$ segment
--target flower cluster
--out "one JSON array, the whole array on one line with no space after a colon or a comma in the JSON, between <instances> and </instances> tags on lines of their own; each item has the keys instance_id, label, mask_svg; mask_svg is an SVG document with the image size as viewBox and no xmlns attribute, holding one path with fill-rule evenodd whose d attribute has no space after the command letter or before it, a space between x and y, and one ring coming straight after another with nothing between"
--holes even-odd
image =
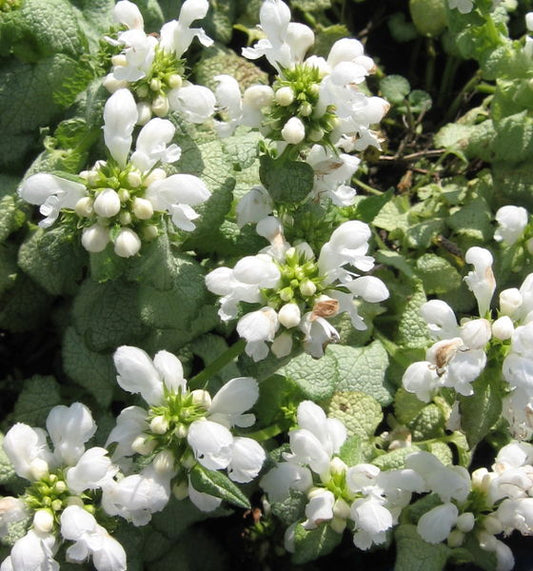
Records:
<instances>
[{"instance_id":1,"label":"flower cluster","mask_svg":"<svg viewBox=\"0 0 533 571\"><path fill-rule=\"evenodd\" d=\"M269 216L258 223L258 232L269 239L272 245L259 254L242 258L233 269L226 267L216 268L205 277L208 290L221 296L220 318L227 321L237 316L239 302L264 305L260 309L247 313L238 320L237 331L247 341L246 352L256 361L264 359L269 353L268 343L272 343L272 352L279 357L289 354L293 345L293 337L301 338L305 351L316 358L322 357L326 344L338 340L339 335L328 319L344 312L349 314L354 328L361 330L367 327L358 312L356 299L377 303L388 298L388 290L381 280L373 276L362 276L345 266L367 273L373 266L373 258L367 255L370 231L367 225L359 221L345 222L332 233L330 240L323 245L317 260L309 244L302 242L293 247L285 242L279 220Z\"/></svg>"},{"instance_id":2,"label":"flower cluster","mask_svg":"<svg viewBox=\"0 0 533 571\"><path fill-rule=\"evenodd\" d=\"M152 114L163 117L171 111L177 112L193 123L201 123L213 115L215 107L215 97L209 89L203 86L195 85L184 79L185 61L181 58L196 36L203 46L210 46L213 42L205 33L202 28L190 28L193 22L206 16L209 6L207 0L187 0L183 3L178 20L173 20L164 24L161 30L159 39L144 32L143 18L137 6L127 0L121 0L115 5L114 12L115 18L126 30L119 32L116 38L106 38L109 43L121 49L121 52L112 58L113 68L103 82L109 91L114 92L120 88L127 88L134 94L137 101L138 112L137 123L143 125L151 118Z\"/></svg>"},{"instance_id":3,"label":"flower cluster","mask_svg":"<svg viewBox=\"0 0 533 571\"><path fill-rule=\"evenodd\" d=\"M81 243L88 252L102 252L111 241L116 254L121 257L130 257L138 253L144 240L152 240L160 233L163 216L168 215L177 228L187 231L195 229L193 220L199 216L192 208L210 198L210 192L199 178L189 174L175 174L168 176L160 166L175 162L180 158L181 150L176 144L170 144L176 129L170 121L157 118L150 120L138 134L135 151L130 154L134 128L138 118L138 110L131 92L126 89L119 89L107 100L104 110L104 140L111 157L106 161L98 161L91 170L81 172L75 181L45 173L39 173L26 178L19 190L20 196L29 203L40 205L40 211L46 218L39 223L43 227L50 227L61 214L74 217L77 226L82 228Z\"/></svg>"},{"instance_id":4,"label":"flower cluster","mask_svg":"<svg viewBox=\"0 0 533 571\"><path fill-rule=\"evenodd\" d=\"M327 417L322 409L311 401L303 401L298 407L297 415L298 427L289 432L290 452L283 453L283 459L260 480L270 502L281 502L289 497L291 490L306 493L308 500L305 510L306 519L300 525L308 531L327 524L340 535L348 526L353 533L353 543L360 549L365 550L385 542L387 533L397 522L397 518L402 508L409 504L412 492L423 491L423 481L412 469L383 471L371 464L360 464L349 466L338 456L347 436L346 428L339 420ZM286 532L285 544L288 551L294 551L295 522Z\"/></svg>"},{"instance_id":5,"label":"flower cluster","mask_svg":"<svg viewBox=\"0 0 533 571\"><path fill-rule=\"evenodd\" d=\"M52 558L64 541L73 542L66 550L67 560L76 563L83 563L90 555L97 570L126 570L126 554L122 547L98 521L99 495L113 482L118 470L107 455L107 450L100 447L85 448L85 444L95 433L96 427L89 409L80 403L75 403L69 407L57 406L50 411L46 423L48 434L43 430L18 422L6 434L3 447L18 475L31 483L20 498L5 497L0 500L0 532L6 533L8 524L31 517L31 530L14 544L10 556L1 564L2 571L25 569L59 569L59 564ZM48 436L54 447L53 452L48 446Z\"/></svg>"},{"instance_id":6,"label":"flower cluster","mask_svg":"<svg viewBox=\"0 0 533 571\"><path fill-rule=\"evenodd\" d=\"M250 427L255 421L254 414L244 412L252 407L258 396L257 382L249 377L234 378L226 383L213 398L203 389L189 391L179 359L167 351L159 351L152 360L145 352L136 347L122 346L114 353L114 360L118 373L117 382L126 391L140 395L148 405L147 409L136 406L127 407L118 416L116 426L110 434L106 445L116 445L112 458L128 472L132 469L124 460L138 454L148 459L140 473L133 473L114 483L105 490L103 502L108 512L125 517L136 525L145 525L150 519L152 513L162 510L170 499L171 485L174 495L180 499L187 497L202 511L211 511L220 505L222 499L196 489L191 475L198 463L208 471L226 470L231 481L242 483L249 482L259 473L265 458L265 452L259 444L250 438L234 435L231 429Z\"/></svg>"}]
</instances>

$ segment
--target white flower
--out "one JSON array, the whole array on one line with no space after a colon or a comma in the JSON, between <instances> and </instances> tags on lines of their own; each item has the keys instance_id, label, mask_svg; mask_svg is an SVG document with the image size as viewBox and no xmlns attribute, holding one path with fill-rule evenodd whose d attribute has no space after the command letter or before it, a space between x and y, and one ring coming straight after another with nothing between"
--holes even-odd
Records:
<instances>
[{"instance_id":1,"label":"white flower","mask_svg":"<svg viewBox=\"0 0 533 571\"><path fill-rule=\"evenodd\" d=\"M289 119L282 129L281 134L283 138L287 143L292 144L298 144L304 140L306 134L305 131L305 126L301 120L297 117L293 117Z\"/></svg>"},{"instance_id":2,"label":"white flower","mask_svg":"<svg viewBox=\"0 0 533 571\"><path fill-rule=\"evenodd\" d=\"M11 554L2 563L0 567L0 571L17 571L34 570L59 571L60 566L53 558L57 548L56 537L52 534L39 532L35 530L29 530L28 533L16 541L11 550Z\"/></svg>"},{"instance_id":3,"label":"white flower","mask_svg":"<svg viewBox=\"0 0 533 571\"><path fill-rule=\"evenodd\" d=\"M465 259L467 263L474 265L474 270L469 272L467 276L464 278L469 288L474 294L478 303L479 314L482 318L487 314L496 285L495 279L492 270L493 257L488 250L478 247L473 247L466 251Z\"/></svg>"},{"instance_id":4,"label":"white flower","mask_svg":"<svg viewBox=\"0 0 533 571\"><path fill-rule=\"evenodd\" d=\"M182 87L171 90L168 94L168 102L171 109L180 113L189 121L193 123L201 123L213 115L216 103L216 98L212 91L206 87L197 85L189 84Z\"/></svg>"},{"instance_id":5,"label":"white flower","mask_svg":"<svg viewBox=\"0 0 533 571\"><path fill-rule=\"evenodd\" d=\"M242 227L248 223L257 223L271 213L273 209L273 202L271 197L267 190L262 186L254 186L251 190L242 197L239 201L236 208L237 220L239 227Z\"/></svg>"},{"instance_id":6,"label":"white flower","mask_svg":"<svg viewBox=\"0 0 533 571\"><path fill-rule=\"evenodd\" d=\"M107 101L104 107L104 125L103 130L105 143L113 158L118 162L121 167L125 166L132 142L132 135L138 116L137 107L132 94L128 89L118 89Z\"/></svg>"},{"instance_id":7,"label":"white flower","mask_svg":"<svg viewBox=\"0 0 533 571\"><path fill-rule=\"evenodd\" d=\"M183 4L180 11L179 19L165 23L161 29L161 47L166 51L173 52L179 59L188 48L196 36L203 46L208 47L213 44L213 40L208 37L202 28L190 28L192 22L205 17L209 8L209 4L207 0L186 0Z\"/></svg>"},{"instance_id":8,"label":"white flower","mask_svg":"<svg viewBox=\"0 0 533 571\"><path fill-rule=\"evenodd\" d=\"M290 462L281 462L268 472L261 478L260 485L268 495L271 501L278 502L282 501L288 497L291 489L306 492L311 488L313 483L312 474L309 468Z\"/></svg>"},{"instance_id":9,"label":"white flower","mask_svg":"<svg viewBox=\"0 0 533 571\"><path fill-rule=\"evenodd\" d=\"M424 541L433 544L440 543L446 539L457 522L459 514L458 509L453 503L445 503L434 508L423 514L419 520L417 526L417 531Z\"/></svg>"},{"instance_id":10,"label":"white flower","mask_svg":"<svg viewBox=\"0 0 533 571\"><path fill-rule=\"evenodd\" d=\"M2 537L8 533L9 524L22 520L27 517L28 513L25 504L21 499L10 496L5 496L0 499L0 537Z\"/></svg>"},{"instance_id":11,"label":"white flower","mask_svg":"<svg viewBox=\"0 0 533 571\"><path fill-rule=\"evenodd\" d=\"M88 252L97 253L103 251L106 247L110 240L109 229L97 223L89 227L83 229L81 241L83 246Z\"/></svg>"},{"instance_id":12,"label":"white flower","mask_svg":"<svg viewBox=\"0 0 533 571\"><path fill-rule=\"evenodd\" d=\"M48 228L56 221L62 209L74 209L78 201L87 194L87 190L83 184L58 177L54 175L43 173L38 173L27 178L19 188L18 193L23 200L32 204L40 206L40 212L45 218L38 224L44 228Z\"/></svg>"},{"instance_id":13,"label":"white flower","mask_svg":"<svg viewBox=\"0 0 533 571\"><path fill-rule=\"evenodd\" d=\"M99 525L93 515L79 506L74 505L66 508L61 515L61 533L64 538L76 542L66 549L66 556L68 561L76 563L82 563L92 554L93 564L98 571L125 571L127 567L126 562L126 554L120 543L109 535L106 529Z\"/></svg>"},{"instance_id":14,"label":"white flower","mask_svg":"<svg viewBox=\"0 0 533 571\"><path fill-rule=\"evenodd\" d=\"M122 228L117 235L114 242L114 252L120 257L127 258L136 255L140 250L142 243L137 233L129 228Z\"/></svg>"},{"instance_id":15,"label":"white flower","mask_svg":"<svg viewBox=\"0 0 533 571\"><path fill-rule=\"evenodd\" d=\"M511 205L501 207L497 212L495 218L499 225L494 234L494 239L497 241L501 241L510 246L514 244L521 236L528 222L529 215L525 208Z\"/></svg>"},{"instance_id":16,"label":"white flower","mask_svg":"<svg viewBox=\"0 0 533 571\"><path fill-rule=\"evenodd\" d=\"M335 501L335 496L331 491L323 489L317 489L314 493L311 492L309 501L305 508L305 514L307 518L302 524L303 527L308 530L314 529L324 521L332 520L333 516L333 508Z\"/></svg>"},{"instance_id":17,"label":"white flower","mask_svg":"<svg viewBox=\"0 0 533 571\"><path fill-rule=\"evenodd\" d=\"M245 351L255 362L264 359L268 355L269 349L267 342L272 342L279 326L278 317L275 311L269 307L265 307L259 310L249 313L243 316L239 321L237 325L237 331L241 337L247 340Z\"/></svg>"},{"instance_id":18,"label":"white flower","mask_svg":"<svg viewBox=\"0 0 533 571\"><path fill-rule=\"evenodd\" d=\"M255 417L252 413L244 414L244 412L250 409L255 403L259 396L259 388L256 380L250 377L238 377L231 380L224 384L212 399L208 408L209 418L229 428L234 426L243 427L249 427L253 425L255 421Z\"/></svg>"}]
</instances>

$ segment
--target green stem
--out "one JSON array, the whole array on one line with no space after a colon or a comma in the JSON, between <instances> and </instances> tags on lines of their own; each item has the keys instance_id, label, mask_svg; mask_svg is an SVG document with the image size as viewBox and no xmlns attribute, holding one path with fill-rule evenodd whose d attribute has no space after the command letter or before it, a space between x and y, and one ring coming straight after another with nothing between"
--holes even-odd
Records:
<instances>
[{"instance_id":1,"label":"green stem","mask_svg":"<svg viewBox=\"0 0 533 571\"><path fill-rule=\"evenodd\" d=\"M203 387L208 380L217 373L225 366L231 362L244 351L246 341L243 339L239 339L236 343L231 346L227 350L208 365L199 373L189 380L188 384L191 389L199 388Z\"/></svg>"},{"instance_id":2,"label":"green stem","mask_svg":"<svg viewBox=\"0 0 533 571\"><path fill-rule=\"evenodd\" d=\"M359 179L354 177L352 180L355 184L359 186L364 190L371 194L377 195L381 195L384 193L383 192L368 185Z\"/></svg>"},{"instance_id":3,"label":"green stem","mask_svg":"<svg viewBox=\"0 0 533 571\"><path fill-rule=\"evenodd\" d=\"M443 121L443 125L444 124L451 122L456 114L459 108L463 102L465 95L474 90L479 82L481 81L481 72L479 69L474 75L463 87L454 100L451 104L447 113Z\"/></svg>"},{"instance_id":4,"label":"green stem","mask_svg":"<svg viewBox=\"0 0 533 571\"><path fill-rule=\"evenodd\" d=\"M425 78L425 88L427 92L431 93L433 86L435 71L435 65L436 55L435 46L432 38L428 38L427 43L427 56L428 58L426 67Z\"/></svg>"},{"instance_id":5,"label":"green stem","mask_svg":"<svg viewBox=\"0 0 533 571\"><path fill-rule=\"evenodd\" d=\"M251 433L247 433L245 437L251 438L259 442L262 442L270 439L280 434L287 430L278 424L275 424L260 430Z\"/></svg>"}]
</instances>

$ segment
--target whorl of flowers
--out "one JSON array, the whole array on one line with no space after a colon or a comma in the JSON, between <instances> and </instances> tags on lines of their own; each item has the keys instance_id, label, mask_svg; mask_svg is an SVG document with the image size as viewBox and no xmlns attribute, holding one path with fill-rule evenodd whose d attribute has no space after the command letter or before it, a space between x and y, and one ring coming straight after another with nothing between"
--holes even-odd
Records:
<instances>
[{"instance_id":1,"label":"whorl of flowers","mask_svg":"<svg viewBox=\"0 0 533 571\"><path fill-rule=\"evenodd\" d=\"M99 499L103 490L112 483L118 469L109 458L107 450L100 447L85 449L85 445L95 433L96 427L89 409L80 403L75 403L70 406L55 406L50 412L46 422L47 432L39 428L33 428L23 423L17 423L6 433L3 446L18 476L30 482L25 491L19 498L5 497L0 500L0 533L5 534L11 522L31 518L31 529L14 544L10 556L1 564L2 571L25 569L59 569L59 565L54 559L54 555L63 542L73 542L66 550L66 558L73 563L83 563L90 555L97 570L126 570L126 554L122 547L98 521ZM49 447L48 439L54 444L53 452Z\"/></svg>"},{"instance_id":2,"label":"whorl of flowers","mask_svg":"<svg viewBox=\"0 0 533 571\"><path fill-rule=\"evenodd\" d=\"M135 150L131 152L133 133L138 116L137 107L131 92L121 88L109 98L104 107L104 140L111 157L106 161L98 161L91 170L83 171L74 181L47 173L38 173L27 178L19 189L20 196L29 203L40 206L40 211L46 218L39 223L44 229L50 226L61 216L75 221L76 227L82 229L81 242L86 250L94 253L103 251L109 243L113 243L115 253L121 257L129 257L138 253L143 241L153 240L159 233L162 220L168 215L176 227L189 232L195 228L193 221L198 215L193 208L209 198L210 193L203 181L191 174L175 174L168 176L160 166L176 162L181 156L181 149L171 142L176 129L170 121L158 118L152 119L142 128L137 137Z\"/></svg>"},{"instance_id":3,"label":"whorl of flowers","mask_svg":"<svg viewBox=\"0 0 533 571\"><path fill-rule=\"evenodd\" d=\"M182 57L196 36L203 46L210 46L214 42L205 33L202 28L192 28L191 23L205 17L209 7L208 0L186 0L182 5L178 19L165 23L161 29L159 38L145 33L143 18L137 6L127 0L121 0L115 5L114 14L116 21L128 29L119 32L116 38L106 38L109 43L122 50L112 58L113 69L104 80L104 84L111 93L121 88L129 88L135 96L139 112L136 122L144 125L153 114L162 117L168 115L169 111L176 111L192 123L202 123L214 113L215 103L215 96L208 88L192 84L184 78L185 63Z\"/></svg>"},{"instance_id":4,"label":"whorl of flowers","mask_svg":"<svg viewBox=\"0 0 533 571\"><path fill-rule=\"evenodd\" d=\"M337 228L322 248L317 259L309 245L304 242L291 247L284 239L280 223L274 217L267 217L258 224L258 232L269 239L271 246L255 256L247 256L238 261L234 268L218 267L206 276L206 283L209 290L221 297L219 315L225 322L237 317L239 302L264 305L260 309L246 313L239 320L237 327L238 334L247 341L246 351L256 362L268 356L270 342L273 353L277 356L290 354L294 337L302 342L306 352L317 358L321 357L327 344L339 340L338 332L328 320L341 313L347 312L355 329L366 329L366 325L358 312L356 301L359 298L375 304L388 298L388 290L381 280L373 276L361 276L358 272L368 272L373 268L374 260L367 254L370 231L367 225L359 221L347 221Z\"/></svg>"},{"instance_id":5,"label":"whorl of flowers","mask_svg":"<svg viewBox=\"0 0 533 571\"><path fill-rule=\"evenodd\" d=\"M308 26L290 21L292 15L287 5L280 0L265 0L260 9L261 29L267 38L259 40L252 48L243 48L243 56L254 60L264 56L279 71L272 87L254 86L247 89L241 99L238 83L229 76L221 75L216 78L219 83L215 93L220 107L226 114L227 120L219 125L221 134L227 136L240 124L261 128L261 132L267 137L284 145L319 144L328 147L336 146L346 151L362 150L371 145L379 147L379 138L369 127L379 122L388 110L388 102L378 97L368 97L358 87L375 68L373 60L364 54L364 48L358 40L345 38L334 43L326 59L316 56L304 57L314 44L314 33Z\"/></svg>"},{"instance_id":6,"label":"whorl of flowers","mask_svg":"<svg viewBox=\"0 0 533 571\"><path fill-rule=\"evenodd\" d=\"M229 380L212 398L206 390L189 390L180 360L167 351L159 351L152 360L144 351L136 347L122 346L114 353L114 362L118 373L117 382L124 390L141 396L147 404L147 408L132 406L126 408L118 415L116 426L110 433L107 444L116 446L112 459L128 468L125 460L138 454L150 460L140 472L131 474L105 489L102 501L109 513L120 515L138 525L145 525L150 519L152 513L162 510L169 501L171 490L178 499L188 497L201 511L212 511L221 504L220 498L195 489L191 474L197 464L210 471L225 470L232 481L240 483L250 482L259 472L265 459L265 451L255 440L233 434L233 429L250 427L255 421L255 415L246 412L254 405L259 393L257 383L252 377L240 377Z\"/></svg>"}]
</instances>

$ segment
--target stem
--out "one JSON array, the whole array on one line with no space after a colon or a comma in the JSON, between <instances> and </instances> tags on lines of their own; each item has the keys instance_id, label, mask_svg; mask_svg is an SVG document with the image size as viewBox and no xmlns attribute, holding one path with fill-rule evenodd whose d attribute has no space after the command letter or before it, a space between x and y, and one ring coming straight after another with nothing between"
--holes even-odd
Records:
<instances>
[{"instance_id":1,"label":"stem","mask_svg":"<svg viewBox=\"0 0 533 571\"><path fill-rule=\"evenodd\" d=\"M443 121L443 125L444 124L451 122L453 118L456 114L466 94L475 88L477 84L481 81L482 76L479 69L474 75L463 87L454 100L451 104L447 113Z\"/></svg>"},{"instance_id":2,"label":"stem","mask_svg":"<svg viewBox=\"0 0 533 571\"><path fill-rule=\"evenodd\" d=\"M245 437L251 438L259 442L262 442L270 439L284 432L284 428L278 424L275 424L260 430L251 433L247 433Z\"/></svg>"},{"instance_id":3,"label":"stem","mask_svg":"<svg viewBox=\"0 0 533 571\"><path fill-rule=\"evenodd\" d=\"M199 373L189 380L188 384L191 389L203 387L208 380L243 352L246 342L244 339L239 339L236 343L231 346L223 353L207 366Z\"/></svg>"},{"instance_id":4,"label":"stem","mask_svg":"<svg viewBox=\"0 0 533 571\"><path fill-rule=\"evenodd\" d=\"M431 93L434 80L435 71L435 67L436 53L434 43L432 38L428 38L427 43L427 57L428 57L425 74L425 88L428 93Z\"/></svg>"},{"instance_id":5,"label":"stem","mask_svg":"<svg viewBox=\"0 0 533 571\"><path fill-rule=\"evenodd\" d=\"M371 194L377 195L381 195L384 193L383 192L368 185L359 179L354 177L352 180L353 180L354 184L355 184L359 186L364 190Z\"/></svg>"}]
</instances>

